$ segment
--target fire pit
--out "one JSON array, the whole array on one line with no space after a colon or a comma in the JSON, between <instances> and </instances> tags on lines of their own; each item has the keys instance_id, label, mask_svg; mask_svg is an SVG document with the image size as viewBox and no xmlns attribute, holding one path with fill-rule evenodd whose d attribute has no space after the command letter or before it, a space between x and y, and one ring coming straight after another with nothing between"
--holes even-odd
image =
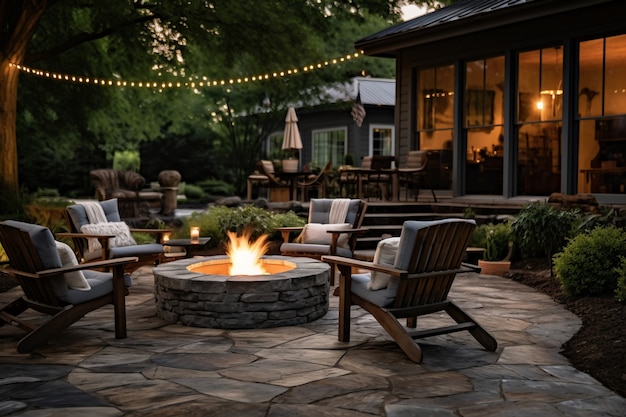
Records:
<instances>
[{"instance_id":1,"label":"fire pit","mask_svg":"<svg viewBox=\"0 0 626 417\"><path fill-rule=\"evenodd\" d=\"M227 329L262 328L304 324L320 318L328 311L330 266L320 261L308 258L297 258L281 256L260 256L255 259L265 271L261 274L231 274L228 269L251 260L251 256L243 256L243 260L235 254L178 260L154 267L157 315L167 321L190 326Z\"/></svg>"},{"instance_id":2,"label":"fire pit","mask_svg":"<svg viewBox=\"0 0 626 417\"><path fill-rule=\"evenodd\" d=\"M163 264L154 268L156 295L157 315L165 320L190 326L228 329L277 327L302 324L321 318L328 311L329 277L330 267L323 262L307 258L294 258L278 256L269 256L261 259L270 265L293 267L285 271L263 275L242 275L230 276L222 273L231 261L225 255L213 257L185 259Z\"/></svg>"}]
</instances>

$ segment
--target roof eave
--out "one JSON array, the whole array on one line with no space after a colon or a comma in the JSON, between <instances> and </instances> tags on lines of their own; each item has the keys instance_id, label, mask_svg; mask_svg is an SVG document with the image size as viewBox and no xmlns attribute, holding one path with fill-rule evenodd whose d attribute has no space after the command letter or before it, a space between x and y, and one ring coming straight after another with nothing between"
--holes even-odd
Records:
<instances>
[{"instance_id":1,"label":"roof eave","mask_svg":"<svg viewBox=\"0 0 626 417\"><path fill-rule=\"evenodd\" d=\"M443 23L433 27L419 28L405 32L372 39L364 38L355 42L355 47L370 56L387 57L396 57L400 50L451 38L466 35L480 31L487 30L577 9L584 5L589 5L589 0L550 1L548 9L546 2L535 2L516 7L470 17L452 22ZM603 3L611 0L596 0L595 3Z\"/></svg>"}]
</instances>

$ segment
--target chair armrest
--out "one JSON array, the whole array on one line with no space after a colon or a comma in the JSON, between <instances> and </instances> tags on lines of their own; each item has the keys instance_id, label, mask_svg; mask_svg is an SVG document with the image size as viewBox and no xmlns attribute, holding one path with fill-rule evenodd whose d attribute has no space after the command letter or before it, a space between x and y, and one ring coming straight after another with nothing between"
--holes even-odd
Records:
<instances>
[{"instance_id":1,"label":"chair armrest","mask_svg":"<svg viewBox=\"0 0 626 417\"><path fill-rule=\"evenodd\" d=\"M273 230L275 230L280 232L284 243L289 243L289 238L291 233L294 232L301 232L304 228L300 226L295 226L293 227L278 227Z\"/></svg>"},{"instance_id":2,"label":"chair armrest","mask_svg":"<svg viewBox=\"0 0 626 417\"><path fill-rule=\"evenodd\" d=\"M89 269L107 268L139 261L137 257L122 257L124 258L119 258L101 261L97 261L75 265L38 271L34 273L26 272L12 268L5 269L6 272L17 274L33 278L43 278L50 276L58 275L63 273Z\"/></svg>"},{"instance_id":3,"label":"chair armrest","mask_svg":"<svg viewBox=\"0 0 626 417\"><path fill-rule=\"evenodd\" d=\"M369 231L369 228L354 228L352 229L338 229L326 230L327 233L340 234L361 233L363 233Z\"/></svg>"},{"instance_id":4,"label":"chair armrest","mask_svg":"<svg viewBox=\"0 0 626 417\"><path fill-rule=\"evenodd\" d=\"M397 269L391 266L379 265L369 261L364 261L356 259L330 255L322 255L322 261L333 264L352 267L374 271L384 272L393 276L397 276L402 278L415 279L454 273L472 272L475 268L470 265L462 265L461 268L455 269L436 271L413 274L409 274L408 271Z\"/></svg>"},{"instance_id":5,"label":"chair armrest","mask_svg":"<svg viewBox=\"0 0 626 417\"><path fill-rule=\"evenodd\" d=\"M109 234L97 234L81 233L62 232L54 234L57 237L80 238L87 239L87 238L108 239L112 239L116 237L115 235Z\"/></svg>"},{"instance_id":6,"label":"chair armrest","mask_svg":"<svg viewBox=\"0 0 626 417\"><path fill-rule=\"evenodd\" d=\"M159 229L139 228L131 228L129 229L131 232L138 233L159 234L168 233L172 233L173 229Z\"/></svg>"}]
</instances>

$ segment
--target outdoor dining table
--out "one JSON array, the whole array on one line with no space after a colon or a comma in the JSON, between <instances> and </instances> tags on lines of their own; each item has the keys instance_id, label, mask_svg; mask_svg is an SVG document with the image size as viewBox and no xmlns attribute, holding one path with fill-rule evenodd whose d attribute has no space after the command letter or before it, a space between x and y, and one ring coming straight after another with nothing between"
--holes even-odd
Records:
<instances>
[{"instance_id":1,"label":"outdoor dining table","mask_svg":"<svg viewBox=\"0 0 626 417\"><path fill-rule=\"evenodd\" d=\"M399 191L398 168L371 169L355 167L348 167L341 170L355 176L357 179L357 190L358 198L363 199L364 197L364 182L368 181L371 175L390 175L392 186L391 201L395 202L399 201ZM386 199L386 195L382 197Z\"/></svg>"},{"instance_id":2,"label":"outdoor dining table","mask_svg":"<svg viewBox=\"0 0 626 417\"><path fill-rule=\"evenodd\" d=\"M301 171L293 172L289 172L281 171L274 174L282 181L289 184L289 188L290 200L294 200L297 195L298 179L305 179L312 172L305 172Z\"/></svg>"}]
</instances>

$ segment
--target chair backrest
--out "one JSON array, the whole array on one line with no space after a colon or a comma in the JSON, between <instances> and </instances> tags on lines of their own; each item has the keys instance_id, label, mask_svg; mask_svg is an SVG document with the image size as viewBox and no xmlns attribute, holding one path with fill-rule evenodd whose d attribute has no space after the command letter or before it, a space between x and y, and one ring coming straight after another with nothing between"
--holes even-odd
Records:
<instances>
[{"instance_id":1,"label":"chair backrest","mask_svg":"<svg viewBox=\"0 0 626 417\"><path fill-rule=\"evenodd\" d=\"M332 162L328 162L323 168L317 175L310 175L308 179L304 181L304 185L322 184L325 179L332 166Z\"/></svg>"},{"instance_id":2,"label":"chair backrest","mask_svg":"<svg viewBox=\"0 0 626 417\"><path fill-rule=\"evenodd\" d=\"M272 162L268 160L261 160L259 163L260 168L262 168L263 173L268 174L275 174L275 171L274 166Z\"/></svg>"},{"instance_id":3,"label":"chair backrest","mask_svg":"<svg viewBox=\"0 0 626 417\"><path fill-rule=\"evenodd\" d=\"M81 227L90 223L85 207L80 204L76 204L66 207L65 216L70 232L75 233L81 233ZM117 199L109 199L111 200L101 201L99 203L102 207L108 222L120 222L122 221L120 216ZM75 248L83 258L88 251L88 240L81 238L73 238L73 243Z\"/></svg>"},{"instance_id":4,"label":"chair backrest","mask_svg":"<svg viewBox=\"0 0 626 417\"><path fill-rule=\"evenodd\" d=\"M53 235L49 229L42 226L10 220L0 223L0 241L9 259L11 268L24 272L33 273L47 269L61 268L62 264ZM18 274L17 278L26 297L43 304L57 306L61 304L58 298L66 292L65 278L61 275L45 279L35 278Z\"/></svg>"},{"instance_id":5,"label":"chair backrest","mask_svg":"<svg viewBox=\"0 0 626 417\"><path fill-rule=\"evenodd\" d=\"M434 274L427 277L421 277L417 280L392 278L389 287L397 287L397 293L394 304L395 308L435 303L445 301L454 280L457 272L445 272L459 269L461 265L468 244L476 225L475 220L461 219L446 219L435 221L408 221L404 222L394 266L399 269L405 270L412 274L443 272L439 274Z\"/></svg>"},{"instance_id":6,"label":"chair backrest","mask_svg":"<svg viewBox=\"0 0 626 417\"><path fill-rule=\"evenodd\" d=\"M374 155L371 160L371 169L375 170L388 169L392 168L392 162L396 161L394 156L382 155Z\"/></svg>"},{"instance_id":7,"label":"chair backrest","mask_svg":"<svg viewBox=\"0 0 626 417\"><path fill-rule=\"evenodd\" d=\"M427 157L427 152L423 151L409 151L407 158L405 167L411 169L422 169L426 167L428 158Z\"/></svg>"},{"instance_id":8,"label":"chair backrest","mask_svg":"<svg viewBox=\"0 0 626 417\"><path fill-rule=\"evenodd\" d=\"M96 190L96 195L99 200L103 200L111 198L111 194L117 190L126 190L137 193L142 189L145 183L145 178L138 173L133 171L122 171L111 169L99 169L93 170L89 173L91 183Z\"/></svg>"},{"instance_id":9,"label":"chair backrest","mask_svg":"<svg viewBox=\"0 0 626 417\"><path fill-rule=\"evenodd\" d=\"M257 165L259 170L263 175L267 176L269 181L269 185L275 187L288 187L289 185L279 181L275 174L274 166L272 162L268 160L260 160Z\"/></svg>"},{"instance_id":10,"label":"chair backrest","mask_svg":"<svg viewBox=\"0 0 626 417\"><path fill-rule=\"evenodd\" d=\"M332 223L330 219L333 202L338 201L343 199L311 199L309 209L308 223L316 223L327 224ZM367 203L359 199L350 199L348 205L345 221L340 221L340 223L347 223L351 224L353 229L361 228L367 207ZM352 252L356 246L357 234L351 234L348 239L348 246Z\"/></svg>"},{"instance_id":11,"label":"chair backrest","mask_svg":"<svg viewBox=\"0 0 626 417\"><path fill-rule=\"evenodd\" d=\"M372 169L372 163L373 157L371 156L365 156L362 158L361 167L363 169Z\"/></svg>"}]
</instances>

